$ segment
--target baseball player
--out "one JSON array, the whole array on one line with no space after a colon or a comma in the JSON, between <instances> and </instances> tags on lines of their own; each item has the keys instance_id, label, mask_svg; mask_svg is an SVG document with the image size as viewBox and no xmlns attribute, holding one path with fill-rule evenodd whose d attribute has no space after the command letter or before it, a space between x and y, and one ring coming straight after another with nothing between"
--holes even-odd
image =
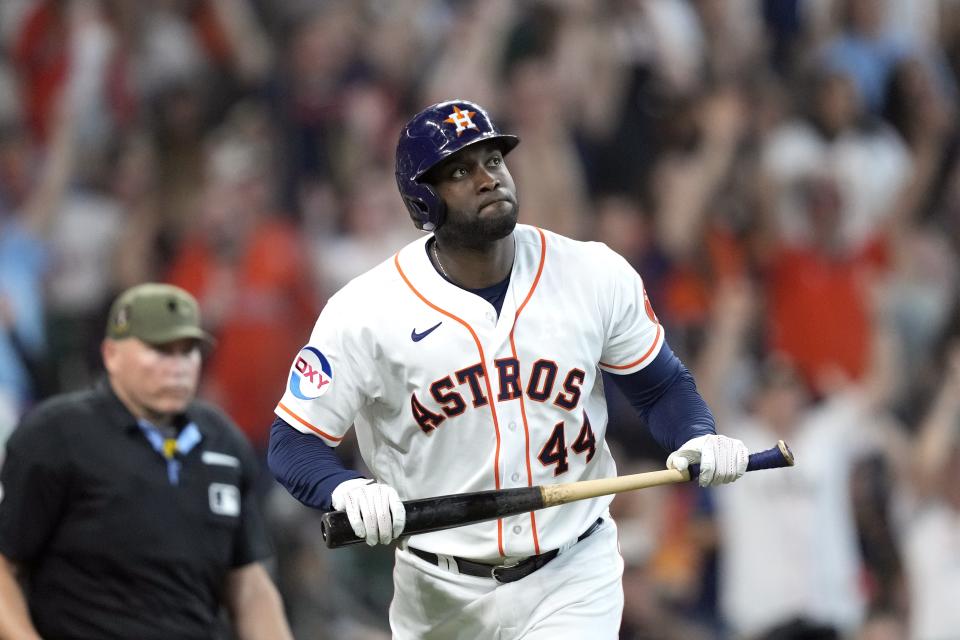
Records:
<instances>
[{"instance_id":1,"label":"baseball player","mask_svg":"<svg viewBox=\"0 0 960 640\"><path fill-rule=\"evenodd\" d=\"M593 479L617 475L605 438L607 419L601 372L610 372L669 456L667 465L680 469L699 461L701 486L732 482L745 472L749 453L740 441L716 435L714 420L686 368L671 352L638 275L626 261L602 244L575 241L542 229L517 224L519 208L515 186L504 159L520 139L500 132L480 106L462 99L432 105L415 116L402 130L396 152L397 185L413 222L428 234L349 283L329 300L304 348L295 356L284 395L277 406L268 459L274 475L297 499L314 508L346 510L354 531L370 545L391 543L404 530L405 512L401 501L447 494ZM623 606L622 567L608 496L502 519L405 538L397 546L390 622L394 638L616 638ZM333 451L352 425L371 479L345 467Z\"/></svg>"}]
</instances>

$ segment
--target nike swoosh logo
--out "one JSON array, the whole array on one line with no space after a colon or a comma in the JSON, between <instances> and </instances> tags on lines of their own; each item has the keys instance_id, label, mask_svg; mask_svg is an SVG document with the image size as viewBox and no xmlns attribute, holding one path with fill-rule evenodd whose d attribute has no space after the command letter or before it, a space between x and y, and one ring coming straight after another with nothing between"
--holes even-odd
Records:
<instances>
[{"instance_id":1,"label":"nike swoosh logo","mask_svg":"<svg viewBox=\"0 0 960 640\"><path fill-rule=\"evenodd\" d=\"M442 324L442 320L432 327L422 332L418 333L414 327L411 333L411 338L414 342L418 342L424 338L436 329Z\"/></svg>"}]
</instances>

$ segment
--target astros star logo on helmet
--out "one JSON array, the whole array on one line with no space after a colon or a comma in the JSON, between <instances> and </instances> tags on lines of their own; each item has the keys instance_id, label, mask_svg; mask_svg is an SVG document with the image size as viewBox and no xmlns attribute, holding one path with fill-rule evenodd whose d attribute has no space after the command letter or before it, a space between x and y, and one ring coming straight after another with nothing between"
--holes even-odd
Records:
<instances>
[{"instance_id":1,"label":"astros star logo on helmet","mask_svg":"<svg viewBox=\"0 0 960 640\"><path fill-rule=\"evenodd\" d=\"M461 110L457 105L452 106L454 111L443 121L456 125L457 129L456 129L458 137L462 134L462 132L469 128L478 129L471 119L475 114L477 112L466 110Z\"/></svg>"}]
</instances>

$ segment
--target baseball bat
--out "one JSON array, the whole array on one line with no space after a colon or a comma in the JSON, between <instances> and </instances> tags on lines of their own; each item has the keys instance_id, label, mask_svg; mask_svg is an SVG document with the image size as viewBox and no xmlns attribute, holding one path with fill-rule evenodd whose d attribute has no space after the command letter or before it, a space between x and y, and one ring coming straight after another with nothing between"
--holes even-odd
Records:
<instances>
[{"instance_id":1,"label":"baseball bat","mask_svg":"<svg viewBox=\"0 0 960 640\"><path fill-rule=\"evenodd\" d=\"M699 476L699 465L694 464L684 471L669 469L615 477L558 484L465 493L404 501L406 512L406 522L402 537L452 528L519 514L581 500L645 488L691 481ZM332 511L324 514L321 519L321 533L327 548L337 548L363 542L355 534L344 511ZM781 439L776 447L749 455L747 471L794 466L794 457L786 443Z\"/></svg>"}]
</instances>

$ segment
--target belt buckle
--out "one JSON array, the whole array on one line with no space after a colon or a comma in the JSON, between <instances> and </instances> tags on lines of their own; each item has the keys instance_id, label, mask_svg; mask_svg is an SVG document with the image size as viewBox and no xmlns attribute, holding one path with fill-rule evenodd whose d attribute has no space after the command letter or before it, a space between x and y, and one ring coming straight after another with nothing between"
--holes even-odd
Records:
<instances>
[{"instance_id":1,"label":"belt buckle","mask_svg":"<svg viewBox=\"0 0 960 640\"><path fill-rule=\"evenodd\" d=\"M506 582L502 582L497 571L513 569L520 565L524 560L522 560L510 564L500 565L496 565L491 568L491 577L499 584L506 584Z\"/></svg>"}]
</instances>

